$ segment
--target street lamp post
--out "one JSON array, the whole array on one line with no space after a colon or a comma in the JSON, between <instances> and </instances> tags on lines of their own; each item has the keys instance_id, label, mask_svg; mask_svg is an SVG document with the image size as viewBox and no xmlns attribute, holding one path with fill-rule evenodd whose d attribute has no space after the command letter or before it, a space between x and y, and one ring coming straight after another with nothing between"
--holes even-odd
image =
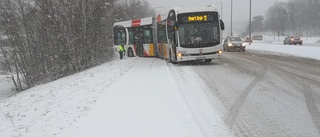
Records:
<instances>
[{"instance_id":1,"label":"street lamp post","mask_svg":"<svg viewBox=\"0 0 320 137\"><path fill-rule=\"evenodd\" d=\"M222 2L220 2L221 6L221 18L223 21L223 16L222 12L223 12L222 6Z\"/></svg>"},{"instance_id":2,"label":"street lamp post","mask_svg":"<svg viewBox=\"0 0 320 137\"><path fill-rule=\"evenodd\" d=\"M230 26L231 30L230 31L230 35L233 36L232 27L232 16L233 12L232 14L233 10L233 0L231 0L231 28Z\"/></svg>"},{"instance_id":3,"label":"street lamp post","mask_svg":"<svg viewBox=\"0 0 320 137\"><path fill-rule=\"evenodd\" d=\"M251 45L251 0L250 1L249 14L249 45Z\"/></svg>"},{"instance_id":4,"label":"street lamp post","mask_svg":"<svg viewBox=\"0 0 320 137\"><path fill-rule=\"evenodd\" d=\"M222 8L222 2L220 2L221 6L221 20L223 20L222 11L223 11ZM222 30L221 34L222 40L223 38L223 32Z\"/></svg>"}]
</instances>

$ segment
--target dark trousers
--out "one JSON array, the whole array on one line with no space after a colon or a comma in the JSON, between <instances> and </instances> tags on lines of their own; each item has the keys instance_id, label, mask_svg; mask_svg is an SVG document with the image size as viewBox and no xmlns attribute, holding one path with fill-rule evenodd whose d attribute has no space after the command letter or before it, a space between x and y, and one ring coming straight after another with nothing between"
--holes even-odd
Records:
<instances>
[{"instance_id":1,"label":"dark trousers","mask_svg":"<svg viewBox=\"0 0 320 137\"><path fill-rule=\"evenodd\" d=\"M121 51L119 51L120 57L120 59L123 59L123 52Z\"/></svg>"}]
</instances>

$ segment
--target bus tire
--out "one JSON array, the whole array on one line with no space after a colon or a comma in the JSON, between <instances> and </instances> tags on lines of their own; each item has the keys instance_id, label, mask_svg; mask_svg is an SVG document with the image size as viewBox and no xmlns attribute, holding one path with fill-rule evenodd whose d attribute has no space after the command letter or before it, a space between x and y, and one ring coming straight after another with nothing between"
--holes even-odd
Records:
<instances>
[{"instance_id":1,"label":"bus tire","mask_svg":"<svg viewBox=\"0 0 320 137\"><path fill-rule=\"evenodd\" d=\"M211 59L205 59L206 64L207 63L209 63L213 60Z\"/></svg>"},{"instance_id":2,"label":"bus tire","mask_svg":"<svg viewBox=\"0 0 320 137\"><path fill-rule=\"evenodd\" d=\"M172 57L171 50L169 50L169 63L172 63Z\"/></svg>"},{"instance_id":3,"label":"bus tire","mask_svg":"<svg viewBox=\"0 0 320 137\"><path fill-rule=\"evenodd\" d=\"M128 57L133 57L134 55L133 56L133 51L130 47L128 50Z\"/></svg>"},{"instance_id":4,"label":"bus tire","mask_svg":"<svg viewBox=\"0 0 320 137\"><path fill-rule=\"evenodd\" d=\"M173 60L172 59L172 54L170 49L169 56L169 62L173 64L176 64L179 63Z\"/></svg>"}]
</instances>

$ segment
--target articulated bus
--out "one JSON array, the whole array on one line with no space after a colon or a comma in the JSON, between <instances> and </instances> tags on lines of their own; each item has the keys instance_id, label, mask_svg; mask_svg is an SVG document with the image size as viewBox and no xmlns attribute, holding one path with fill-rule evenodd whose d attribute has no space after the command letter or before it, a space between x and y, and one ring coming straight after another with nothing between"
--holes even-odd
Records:
<instances>
[{"instance_id":1,"label":"articulated bus","mask_svg":"<svg viewBox=\"0 0 320 137\"><path fill-rule=\"evenodd\" d=\"M158 56L162 58L168 59L171 63L177 63L183 61L199 60L203 60L206 62L210 62L214 59L220 59L223 48L221 43L222 39L222 30L224 30L224 24L222 20L220 20L219 14L215 6L211 5L212 6L205 7L195 8L197 7L189 8L174 8L162 13L158 14L155 18L156 26L154 30L157 32L157 48Z\"/></svg>"},{"instance_id":2,"label":"articulated bus","mask_svg":"<svg viewBox=\"0 0 320 137\"><path fill-rule=\"evenodd\" d=\"M155 45L153 42L153 35L152 25L152 21L154 21L151 16L150 18L145 18L137 20L133 20L118 22L115 23L113 27L113 36L114 46L115 52L117 52L120 45L124 45L125 51L126 51L125 55L129 57L140 56L144 56L148 57L151 56L155 56Z\"/></svg>"}]
</instances>

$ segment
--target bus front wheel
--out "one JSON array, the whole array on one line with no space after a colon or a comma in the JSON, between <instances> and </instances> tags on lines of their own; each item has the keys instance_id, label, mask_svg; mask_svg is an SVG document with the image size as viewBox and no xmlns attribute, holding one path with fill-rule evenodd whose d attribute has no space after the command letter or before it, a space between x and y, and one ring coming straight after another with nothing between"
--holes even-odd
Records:
<instances>
[{"instance_id":1,"label":"bus front wheel","mask_svg":"<svg viewBox=\"0 0 320 137\"><path fill-rule=\"evenodd\" d=\"M212 60L213 59L205 59L205 62L210 63Z\"/></svg>"},{"instance_id":2,"label":"bus front wheel","mask_svg":"<svg viewBox=\"0 0 320 137\"><path fill-rule=\"evenodd\" d=\"M179 62L177 62L173 60L172 61L172 56L171 51L170 49L169 56L169 62L173 64L177 64Z\"/></svg>"}]
</instances>

